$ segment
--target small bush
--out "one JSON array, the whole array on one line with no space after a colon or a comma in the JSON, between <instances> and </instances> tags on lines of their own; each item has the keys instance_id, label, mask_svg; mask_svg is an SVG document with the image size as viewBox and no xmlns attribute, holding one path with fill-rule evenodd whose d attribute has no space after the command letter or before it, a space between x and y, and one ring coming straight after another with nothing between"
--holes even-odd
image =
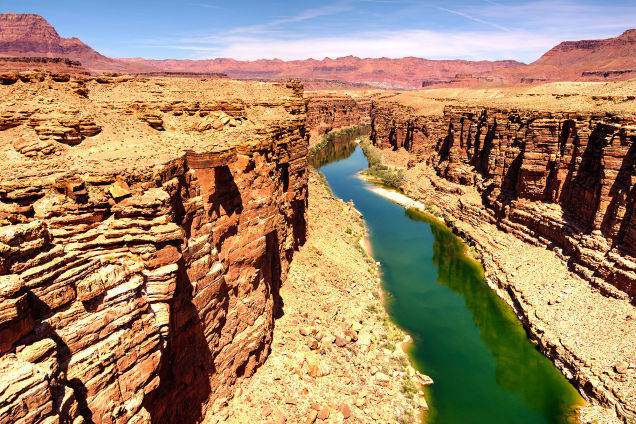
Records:
<instances>
[{"instance_id":1,"label":"small bush","mask_svg":"<svg viewBox=\"0 0 636 424\"><path fill-rule=\"evenodd\" d=\"M410 424L415 422L415 418L412 412L413 411L402 411L402 412L398 414L395 418L397 423L402 424Z\"/></svg>"},{"instance_id":2,"label":"small bush","mask_svg":"<svg viewBox=\"0 0 636 424\"><path fill-rule=\"evenodd\" d=\"M371 304L366 307L366 310L371 313L377 313L379 312L378 308L375 304Z\"/></svg>"},{"instance_id":3,"label":"small bush","mask_svg":"<svg viewBox=\"0 0 636 424\"><path fill-rule=\"evenodd\" d=\"M418 390L417 386L415 384L409 377L405 376L402 383L401 388L401 392L404 393L407 397L412 398L417 394Z\"/></svg>"}]
</instances>

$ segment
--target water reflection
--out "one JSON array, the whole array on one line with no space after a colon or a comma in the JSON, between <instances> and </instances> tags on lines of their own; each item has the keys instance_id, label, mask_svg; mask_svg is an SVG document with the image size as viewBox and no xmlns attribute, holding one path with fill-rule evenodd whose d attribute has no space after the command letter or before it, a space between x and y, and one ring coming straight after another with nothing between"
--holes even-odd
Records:
<instances>
[{"instance_id":1,"label":"water reflection","mask_svg":"<svg viewBox=\"0 0 636 424\"><path fill-rule=\"evenodd\" d=\"M353 141L369 134L369 128L366 124L348 128L325 135L320 143L315 146L310 151L308 160L310 165L317 169L330 163L348 158L355 150L357 144Z\"/></svg>"},{"instance_id":2,"label":"water reflection","mask_svg":"<svg viewBox=\"0 0 636 424\"><path fill-rule=\"evenodd\" d=\"M344 142L331 142L326 145L316 154L310 157L309 160L310 165L317 169L330 163L347 158L355 151L356 145L357 144L349 140Z\"/></svg>"},{"instance_id":3,"label":"water reflection","mask_svg":"<svg viewBox=\"0 0 636 424\"><path fill-rule=\"evenodd\" d=\"M580 397L547 358L537 352L533 344L528 343L527 335L517 320L509 306L502 302L493 291L488 288L481 265L466 256L466 245L444 225L428 215L409 208L405 213L412 220L428 223L434 237L432 262L437 266L438 282L464 297L466 307L471 313L473 322L479 329L481 338L492 354L495 360L495 375L497 384L504 389L519 393L533 410L541 412L552 422L570 423L575 412L574 406L579 403Z\"/></svg>"}]
</instances>

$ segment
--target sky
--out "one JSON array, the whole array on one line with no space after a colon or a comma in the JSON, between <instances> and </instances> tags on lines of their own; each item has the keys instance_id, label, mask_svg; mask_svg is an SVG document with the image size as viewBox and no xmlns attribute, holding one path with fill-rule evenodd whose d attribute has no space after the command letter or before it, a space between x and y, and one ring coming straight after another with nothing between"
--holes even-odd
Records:
<instances>
[{"instance_id":1,"label":"sky","mask_svg":"<svg viewBox=\"0 0 636 424\"><path fill-rule=\"evenodd\" d=\"M396 58L410 56L436 59L500 60L513 59L528 63L535 60L560 41L615 37L627 29L636 27L636 0L531 0L527 1L483 0L367 0L281 1L247 0L224 1L216 0L155 1L117 0L101 1L83 0L0 0L0 12L37 13L46 18L63 37L77 37L101 53L111 57L130 57L192 59L223 57L246 60L279 58L285 60L347 56Z\"/></svg>"}]
</instances>

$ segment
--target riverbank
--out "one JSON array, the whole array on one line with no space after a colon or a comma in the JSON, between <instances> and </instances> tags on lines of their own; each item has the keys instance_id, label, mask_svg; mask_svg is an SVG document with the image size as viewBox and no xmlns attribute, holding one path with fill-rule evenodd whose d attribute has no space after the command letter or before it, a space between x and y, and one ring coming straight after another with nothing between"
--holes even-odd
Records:
<instances>
[{"instance_id":1,"label":"riverbank","mask_svg":"<svg viewBox=\"0 0 636 424\"><path fill-rule=\"evenodd\" d=\"M479 193L472 187L461 186L436 177L435 171L422 162L409 170L406 166L410 158L407 152L375 149L387 165L404 168L404 192L411 202L420 202L426 211L442 216L449 227L467 241L484 267L489 284L512 306L528 332L531 339L556 365L585 396L603 406L588 405L580 410L580 420L585 423L620 423L616 413L627 423L633 415L636 399L634 379L635 343L632 336L636 333L634 309L627 301L604 296L568 270L566 262L555 252L524 242L513 236L498 229L482 205ZM399 193L390 194L395 202Z\"/></svg>"},{"instance_id":2,"label":"riverbank","mask_svg":"<svg viewBox=\"0 0 636 424\"><path fill-rule=\"evenodd\" d=\"M276 321L271 352L266 362L250 379L246 380L225 409L208 422L244 423L249 422L296 423L391 422L406 423L415 422L419 408L415 372L409 365L407 356L398 346L407 336L391 323L381 303L381 291L379 275L375 262L360 245L365 235L364 221L353 206L335 198L316 171L311 170L309 184L308 238L304 246L296 253L287 279L281 289L285 314Z\"/></svg>"}]
</instances>

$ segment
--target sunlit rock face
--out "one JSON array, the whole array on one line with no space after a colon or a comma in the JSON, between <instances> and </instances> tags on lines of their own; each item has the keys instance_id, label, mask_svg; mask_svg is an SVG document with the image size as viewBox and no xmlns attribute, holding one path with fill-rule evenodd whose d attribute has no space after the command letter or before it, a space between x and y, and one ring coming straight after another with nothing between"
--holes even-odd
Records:
<instances>
[{"instance_id":1,"label":"sunlit rock face","mask_svg":"<svg viewBox=\"0 0 636 424\"><path fill-rule=\"evenodd\" d=\"M295 250L304 242L307 183L307 144L302 86L293 82L281 85L178 79L137 80L124 77L53 80L53 75L26 73L0 89L0 161L0 327L0 423L65 422L125 423L142 422L196 422L231 396L236 382L252 373L268 356L275 318L281 306L279 290Z\"/></svg>"},{"instance_id":2,"label":"sunlit rock face","mask_svg":"<svg viewBox=\"0 0 636 424\"><path fill-rule=\"evenodd\" d=\"M372 140L377 147L395 149L404 148L413 154L413 162L426 161L434 166L438 174L452 182L477 186L480 190L491 221L497 221L500 228L533 243L559 246L571 258L573 269L600 288L613 293L617 289L633 298L636 294L636 220L635 205L636 119L630 115L606 113L528 111L512 109L466 106L447 106L441 115L423 116L402 105L375 105L371 112L372 124Z\"/></svg>"}]
</instances>

